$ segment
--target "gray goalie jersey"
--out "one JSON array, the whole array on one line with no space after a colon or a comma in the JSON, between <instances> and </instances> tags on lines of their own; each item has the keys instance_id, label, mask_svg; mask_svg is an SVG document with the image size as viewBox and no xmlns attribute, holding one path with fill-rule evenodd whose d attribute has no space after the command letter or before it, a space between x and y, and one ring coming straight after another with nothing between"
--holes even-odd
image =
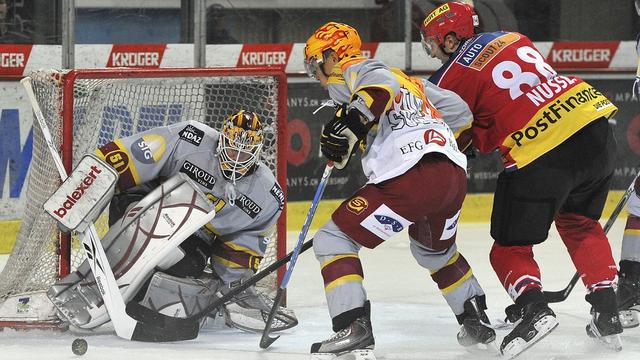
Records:
<instances>
[{"instance_id":1,"label":"gray goalie jersey","mask_svg":"<svg viewBox=\"0 0 640 360\"><path fill-rule=\"evenodd\" d=\"M199 232L205 233L211 238L222 240L213 242L214 250L212 262L217 273L225 282L237 280L246 269L256 270L265 251L276 222L284 206L284 195L271 170L259 161L254 171L236 181L235 185L225 179L221 173L217 151L219 132L201 123L194 121L188 121L139 133L135 135L115 140L99 148L96 153L119 172L118 190L125 191L130 188L156 180L162 181L179 172L184 173L198 184L200 188L216 206L216 217Z\"/></svg>"}]
</instances>

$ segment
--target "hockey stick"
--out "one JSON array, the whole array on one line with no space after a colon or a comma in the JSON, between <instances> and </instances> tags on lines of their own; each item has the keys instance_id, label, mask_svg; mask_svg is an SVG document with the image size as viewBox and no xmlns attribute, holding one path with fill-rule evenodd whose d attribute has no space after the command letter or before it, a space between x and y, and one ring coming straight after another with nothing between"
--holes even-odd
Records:
<instances>
[{"instance_id":1,"label":"hockey stick","mask_svg":"<svg viewBox=\"0 0 640 360\"><path fill-rule=\"evenodd\" d=\"M167 320L173 328L182 330L177 334L168 333L162 329L135 320L127 314L125 304L94 225L92 223L87 230L79 233L88 261L117 335L126 339L144 341L173 341L196 338L199 328L198 324L190 320L174 318ZM53 142L52 137L34 93L30 77L24 77L21 82L26 91L29 100L46 143L60 176L63 181L67 178L67 174L57 150Z\"/></svg>"},{"instance_id":2,"label":"hockey stick","mask_svg":"<svg viewBox=\"0 0 640 360\"><path fill-rule=\"evenodd\" d=\"M625 192L603 228L605 235L611 228L630 197L634 192L635 181L640 177L640 171L638 173ZM576 272L568 284L563 290L555 291L544 291L545 298L550 303L555 303L564 301L568 297L580 278L580 273Z\"/></svg>"},{"instance_id":3,"label":"hockey stick","mask_svg":"<svg viewBox=\"0 0 640 360\"><path fill-rule=\"evenodd\" d=\"M332 161L329 161L325 168L321 179L319 183L310 208L308 212L297 242L296 246L293 251L291 262L288 266L277 292L274 302L269 314L260 342L260 347L265 349L271 345L280 336L270 337L269 334L271 330L274 317L277 310L280 305L291 275L294 268L304 240L305 240L309 227L314 216L319 202L322 196L334 166Z\"/></svg>"}]
</instances>

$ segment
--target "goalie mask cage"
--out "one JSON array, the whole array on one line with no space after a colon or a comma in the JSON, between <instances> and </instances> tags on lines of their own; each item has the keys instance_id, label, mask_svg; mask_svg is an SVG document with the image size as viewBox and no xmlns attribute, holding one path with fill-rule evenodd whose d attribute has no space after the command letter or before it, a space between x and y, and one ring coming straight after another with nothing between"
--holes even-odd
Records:
<instances>
[{"instance_id":1,"label":"goalie mask cage","mask_svg":"<svg viewBox=\"0 0 640 360\"><path fill-rule=\"evenodd\" d=\"M287 83L284 71L257 67L251 68L98 69L61 71L53 70L38 70L30 74L37 99L68 173L83 155L112 140L156 127L188 120L197 120L219 130L225 118L241 109L257 112L265 126L265 142L260 159L273 170L286 195L286 159ZM65 325L55 316L55 309L46 296L47 288L59 279L77 268L84 259L79 240L60 234L54 220L42 210L42 205L60 184L59 176L39 126L34 119L33 132L33 152L29 172L25 207L19 232L12 252L0 276L0 327L27 328L57 328ZM286 204L260 267L268 265L286 254ZM274 294L284 269L262 280L259 286L263 292ZM101 237L108 230L105 214L95 223Z\"/></svg>"}]
</instances>

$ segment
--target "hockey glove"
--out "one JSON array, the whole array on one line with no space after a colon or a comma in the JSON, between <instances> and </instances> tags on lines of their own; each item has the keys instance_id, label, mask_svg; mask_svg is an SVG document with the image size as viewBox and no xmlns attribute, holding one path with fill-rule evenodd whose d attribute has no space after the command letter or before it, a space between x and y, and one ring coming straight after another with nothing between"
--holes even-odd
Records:
<instances>
[{"instance_id":1,"label":"hockey glove","mask_svg":"<svg viewBox=\"0 0 640 360\"><path fill-rule=\"evenodd\" d=\"M635 81L633 85L632 93L635 98L640 100L640 76L636 76Z\"/></svg>"},{"instance_id":2,"label":"hockey glove","mask_svg":"<svg viewBox=\"0 0 640 360\"><path fill-rule=\"evenodd\" d=\"M334 166L338 169L343 169L354 154L354 150L357 146L366 136L368 129L361 121L359 112L353 108L349 113L346 113L346 107L342 106L336 113L333 119L326 124L322 133L320 142L323 155L334 162Z\"/></svg>"}]
</instances>

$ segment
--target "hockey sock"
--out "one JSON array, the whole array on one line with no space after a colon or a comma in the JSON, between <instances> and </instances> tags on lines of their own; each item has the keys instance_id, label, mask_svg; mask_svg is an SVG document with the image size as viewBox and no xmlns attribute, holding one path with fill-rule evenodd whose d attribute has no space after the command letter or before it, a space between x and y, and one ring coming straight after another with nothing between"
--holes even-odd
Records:
<instances>
[{"instance_id":1,"label":"hockey sock","mask_svg":"<svg viewBox=\"0 0 640 360\"><path fill-rule=\"evenodd\" d=\"M522 294L532 289L541 289L540 272L538 265L534 259L531 245L523 246L502 246L495 241L490 253L490 261L495 272L503 286L514 301Z\"/></svg>"},{"instance_id":2,"label":"hockey sock","mask_svg":"<svg viewBox=\"0 0 640 360\"><path fill-rule=\"evenodd\" d=\"M577 270L582 276L583 282L590 292L606 288L612 287L617 275L617 269L608 240L600 224L595 220L580 215L562 212L557 215L555 220L558 231L564 243Z\"/></svg>"}]
</instances>

